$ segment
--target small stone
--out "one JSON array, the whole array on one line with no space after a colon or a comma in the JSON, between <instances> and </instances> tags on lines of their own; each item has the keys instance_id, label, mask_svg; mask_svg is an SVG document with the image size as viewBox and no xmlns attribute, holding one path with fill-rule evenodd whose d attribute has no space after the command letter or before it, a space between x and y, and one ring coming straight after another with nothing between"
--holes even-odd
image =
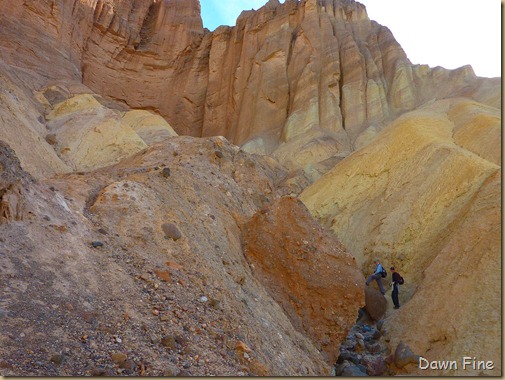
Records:
<instances>
[{"instance_id":1,"label":"small stone","mask_svg":"<svg viewBox=\"0 0 505 380\"><path fill-rule=\"evenodd\" d=\"M170 177L171 173L170 174L170 169L167 167L166 167L161 171L161 175L166 178Z\"/></svg>"},{"instance_id":2,"label":"small stone","mask_svg":"<svg viewBox=\"0 0 505 380\"><path fill-rule=\"evenodd\" d=\"M182 270L183 268L183 266L174 262L170 261L165 262L165 263L169 268L177 270Z\"/></svg>"},{"instance_id":3,"label":"small stone","mask_svg":"<svg viewBox=\"0 0 505 380\"><path fill-rule=\"evenodd\" d=\"M160 279L161 280L165 282L170 282L170 273L167 271L158 270L154 270L155 273Z\"/></svg>"},{"instance_id":4,"label":"small stone","mask_svg":"<svg viewBox=\"0 0 505 380\"><path fill-rule=\"evenodd\" d=\"M50 361L56 365L58 366L62 364L63 363L65 359L65 355L63 354L56 354L52 356L51 355Z\"/></svg>"},{"instance_id":5,"label":"small stone","mask_svg":"<svg viewBox=\"0 0 505 380\"><path fill-rule=\"evenodd\" d=\"M123 353L115 353L111 355L111 357L112 361L116 363L116 364L120 364L126 361L127 359L127 355Z\"/></svg>"},{"instance_id":6,"label":"small stone","mask_svg":"<svg viewBox=\"0 0 505 380\"><path fill-rule=\"evenodd\" d=\"M120 366L119 367L128 371L130 371L135 368L135 362L132 360L127 360L118 365Z\"/></svg>"},{"instance_id":7,"label":"small stone","mask_svg":"<svg viewBox=\"0 0 505 380\"><path fill-rule=\"evenodd\" d=\"M153 311L153 315L156 316L160 315L159 314L159 310L155 309Z\"/></svg>"},{"instance_id":8,"label":"small stone","mask_svg":"<svg viewBox=\"0 0 505 380\"><path fill-rule=\"evenodd\" d=\"M360 333L356 332L355 335L357 339L363 340L365 339L363 335Z\"/></svg>"},{"instance_id":9,"label":"small stone","mask_svg":"<svg viewBox=\"0 0 505 380\"><path fill-rule=\"evenodd\" d=\"M178 228L174 224L170 223L166 223L161 226L161 227L163 231L165 234L165 238L170 238L176 241L182 237L182 235Z\"/></svg>"},{"instance_id":10,"label":"small stone","mask_svg":"<svg viewBox=\"0 0 505 380\"><path fill-rule=\"evenodd\" d=\"M11 365L7 362L4 360L0 360L0 368L5 369L12 368L12 365Z\"/></svg>"},{"instance_id":11,"label":"small stone","mask_svg":"<svg viewBox=\"0 0 505 380\"><path fill-rule=\"evenodd\" d=\"M347 365L343 370L341 374L341 376L346 377L365 376L367 376L367 373L362 371L361 368L355 365Z\"/></svg>"},{"instance_id":12,"label":"small stone","mask_svg":"<svg viewBox=\"0 0 505 380\"><path fill-rule=\"evenodd\" d=\"M356 346L355 348L356 352L360 352L364 350L365 349L365 345L364 340L360 339L357 342Z\"/></svg>"},{"instance_id":13,"label":"small stone","mask_svg":"<svg viewBox=\"0 0 505 380\"><path fill-rule=\"evenodd\" d=\"M161 340L158 336L154 335L151 335L150 338L151 343L153 344L157 344L161 342Z\"/></svg>"},{"instance_id":14,"label":"small stone","mask_svg":"<svg viewBox=\"0 0 505 380\"><path fill-rule=\"evenodd\" d=\"M97 230L99 231L98 232L104 235L107 235L107 231L105 229L101 228Z\"/></svg>"},{"instance_id":15,"label":"small stone","mask_svg":"<svg viewBox=\"0 0 505 380\"><path fill-rule=\"evenodd\" d=\"M49 221L52 219L48 216L46 214L43 218L44 220Z\"/></svg>"},{"instance_id":16,"label":"small stone","mask_svg":"<svg viewBox=\"0 0 505 380\"><path fill-rule=\"evenodd\" d=\"M375 329L373 329L372 332L372 339L377 340L382 336L381 332L379 330Z\"/></svg>"},{"instance_id":17,"label":"small stone","mask_svg":"<svg viewBox=\"0 0 505 380\"><path fill-rule=\"evenodd\" d=\"M115 337L115 341L118 343L122 343L122 339L119 337Z\"/></svg>"},{"instance_id":18,"label":"small stone","mask_svg":"<svg viewBox=\"0 0 505 380\"><path fill-rule=\"evenodd\" d=\"M166 347L170 349L175 349L176 347L176 342L174 337L172 336L163 336L161 340L161 344Z\"/></svg>"},{"instance_id":19,"label":"small stone","mask_svg":"<svg viewBox=\"0 0 505 380\"><path fill-rule=\"evenodd\" d=\"M221 158L223 157L223 153L221 151L217 150L213 153L215 153L216 157Z\"/></svg>"},{"instance_id":20,"label":"small stone","mask_svg":"<svg viewBox=\"0 0 505 380\"><path fill-rule=\"evenodd\" d=\"M252 351L244 342L240 341L239 341L236 343L236 347L235 347L237 351L247 352L251 352Z\"/></svg>"},{"instance_id":21,"label":"small stone","mask_svg":"<svg viewBox=\"0 0 505 380\"><path fill-rule=\"evenodd\" d=\"M203 296L199 299L201 300L199 301L204 303L208 301L208 298L205 296Z\"/></svg>"},{"instance_id":22,"label":"small stone","mask_svg":"<svg viewBox=\"0 0 505 380\"><path fill-rule=\"evenodd\" d=\"M102 247L103 245L103 243L99 241L95 241L91 243L92 247L96 248L98 247Z\"/></svg>"},{"instance_id":23,"label":"small stone","mask_svg":"<svg viewBox=\"0 0 505 380\"><path fill-rule=\"evenodd\" d=\"M56 145L57 143L57 141L56 134L53 133L51 134L46 135L45 139L48 144L52 145Z\"/></svg>"},{"instance_id":24,"label":"small stone","mask_svg":"<svg viewBox=\"0 0 505 380\"><path fill-rule=\"evenodd\" d=\"M212 298L211 297L209 304L212 308L217 309L219 309L220 305L220 301L216 299Z\"/></svg>"}]
</instances>

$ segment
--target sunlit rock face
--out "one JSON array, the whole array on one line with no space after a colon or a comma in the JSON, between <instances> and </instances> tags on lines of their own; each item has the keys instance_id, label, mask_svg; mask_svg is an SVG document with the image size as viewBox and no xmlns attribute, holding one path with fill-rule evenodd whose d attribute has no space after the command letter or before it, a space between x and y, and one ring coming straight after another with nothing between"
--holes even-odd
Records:
<instances>
[{"instance_id":1,"label":"sunlit rock face","mask_svg":"<svg viewBox=\"0 0 505 380\"><path fill-rule=\"evenodd\" d=\"M403 340L419 355L432 358L461 358L471 351L474 356L489 357L496 365L488 374L499 374L500 336L500 230L501 194L500 119L498 109L465 99L453 99L434 103L403 115L383 131L368 145L352 154L302 192L301 199L317 219L332 229L354 256L365 273L372 269L375 258L399 268L406 282L401 288L400 296L402 308L387 319L386 324L390 329L393 345ZM458 315L457 320L447 319L448 315ZM487 334L487 339L474 339ZM459 375L470 373L460 369Z\"/></svg>"},{"instance_id":2,"label":"sunlit rock face","mask_svg":"<svg viewBox=\"0 0 505 380\"><path fill-rule=\"evenodd\" d=\"M30 22L19 27L32 39L25 45L18 36L4 42L6 60L36 71L45 70L45 81L66 78L81 79L85 85L103 96L121 101L135 108L148 108L161 114L179 134L198 136L222 135L251 152L275 155L286 167L297 169L334 157L343 157L362 145L370 130L380 130L394 118L427 102L448 97L463 96L497 107L500 101L500 81L476 77L469 65L453 71L412 64L388 28L370 20L363 5L349 0L270 1L257 11L243 11L234 27L222 26L211 32L203 28L198 0L130 1L70 1L53 0L45 2L11 2L1 21L14 29L15 20L22 18ZM25 53L19 62L17 46Z\"/></svg>"}]
</instances>

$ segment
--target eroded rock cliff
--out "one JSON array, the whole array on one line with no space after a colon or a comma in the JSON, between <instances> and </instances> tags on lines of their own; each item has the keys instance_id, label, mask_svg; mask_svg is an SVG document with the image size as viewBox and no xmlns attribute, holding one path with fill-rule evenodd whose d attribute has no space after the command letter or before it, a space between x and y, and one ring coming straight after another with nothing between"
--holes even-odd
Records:
<instances>
[{"instance_id":1,"label":"eroded rock cliff","mask_svg":"<svg viewBox=\"0 0 505 380\"><path fill-rule=\"evenodd\" d=\"M304 0L270 1L258 11L243 12L234 27L220 27L212 33L203 28L198 0L102 1L71 1L23 2L19 0L11 3L0 21L8 27L4 37L10 41L3 49L7 62L38 72L48 65L49 55L52 64L39 81L53 81L60 78L77 79L101 95L124 102L131 107L157 110L181 134L196 136L222 135L252 152L272 154L290 169L302 168L335 156L342 157L353 151L360 134L381 129L399 115L434 99L463 96L498 107L500 100L499 81L476 77L469 65L456 70L412 65L390 31L369 18L363 5L350 0ZM14 21L20 18L28 20L21 33L9 33L10 29L19 30ZM22 57L11 47L23 45ZM31 37L28 44L21 40L23 34Z\"/></svg>"}]
</instances>

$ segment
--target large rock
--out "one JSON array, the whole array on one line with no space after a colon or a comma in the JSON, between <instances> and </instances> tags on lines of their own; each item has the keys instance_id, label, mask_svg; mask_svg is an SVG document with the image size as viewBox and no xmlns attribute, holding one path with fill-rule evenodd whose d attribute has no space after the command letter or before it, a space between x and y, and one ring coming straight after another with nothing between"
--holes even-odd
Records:
<instances>
[{"instance_id":1,"label":"large rock","mask_svg":"<svg viewBox=\"0 0 505 380\"><path fill-rule=\"evenodd\" d=\"M365 287L365 310L374 321L379 321L384 315L387 310L388 304L385 296L381 294L379 290L374 288L370 286Z\"/></svg>"},{"instance_id":2,"label":"large rock","mask_svg":"<svg viewBox=\"0 0 505 380\"><path fill-rule=\"evenodd\" d=\"M271 295L283 308L289 316L296 330L307 333L327 355L331 363L337 359L339 346L356 320L358 309L364 305L364 279L357 269L354 259L345 250L338 240L317 224L308 211L298 199L285 197L258 212L243 227L243 239L245 254L255 276L268 290Z\"/></svg>"},{"instance_id":3,"label":"large rock","mask_svg":"<svg viewBox=\"0 0 505 380\"><path fill-rule=\"evenodd\" d=\"M100 104L92 94L80 94L72 97L56 105L47 116L47 127L54 141L53 146L60 158L68 165L77 171L86 171L110 165L119 161L147 147L147 145L128 123L123 123L119 113Z\"/></svg>"}]
</instances>

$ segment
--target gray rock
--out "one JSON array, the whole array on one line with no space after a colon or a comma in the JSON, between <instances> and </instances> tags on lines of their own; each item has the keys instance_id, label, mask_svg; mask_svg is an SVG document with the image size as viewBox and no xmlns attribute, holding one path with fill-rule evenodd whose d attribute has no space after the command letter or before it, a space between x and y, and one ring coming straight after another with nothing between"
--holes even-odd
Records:
<instances>
[{"instance_id":1,"label":"gray rock","mask_svg":"<svg viewBox=\"0 0 505 380\"><path fill-rule=\"evenodd\" d=\"M389 369L383 357L379 356L365 355L362 359L361 363L367 368L367 373L371 376L380 376L384 374Z\"/></svg>"},{"instance_id":2,"label":"gray rock","mask_svg":"<svg viewBox=\"0 0 505 380\"><path fill-rule=\"evenodd\" d=\"M356 353L346 351L341 353L337 361L337 363L342 363L345 361L352 362L350 363L358 364L361 362L360 361Z\"/></svg>"},{"instance_id":3,"label":"gray rock","mask_svg":"<svg viewBox=\"0 0 505 380\"><path fill-rule=\"evenodd\" d=\"M166 238L170 238L174 240L175 241L181 238L183 236L182 235L178 228L174 224L170 223L166 223L161 226Z\"/></svg>"},{"instance_id":4,"label":"gray rock","mask_svg":"<svg viewBox=\"0 0 505 380\"><path fill-rule=\"evenodd\" d=\"M170 169L167 167L162 170L161 175L166 178L170 177L171 173L170 174Z\"/></svg>"},{"instance_id":5,"label":"gray rock","mask_svg":"<svg viewBox=\"0 0 505 380\"><path fill-rule=\"evenodd\" d=\"M400 368L404 368L406 365L418 363L419 356L413 353L409 346L400 341L395 351L394 360L396 367Z\"/></svg>"},{"instance_id":6,"label":"gray rock","mask_svg":"<svg viewBox=\"0 0 505 380\"><path fill-rule=\"evenodd\" d=\"M95 248L104 246L103 245L103 243L99 241L94 241L90 244Z\"/></svg>"},{"instance_id":7,"label":"gray rock","mask_svg":"<svg viewBox=\"0 0 505 380\"><path fill-rule=\"evenodd\" d=\"M376 340L380 339L380 338L382 335L380 331L376 329L373 329L371 335L372 339Z\"/></svg>"},{"instance_id":8,"label":"gray rock","mask_svg":"<svg viewBox=\"0 0 505 380\"><path fill-rule=\"evenodd\" d=\"M367 376L367 373L362 371L362 370L359 366L353 365L347 365L343 370L341 374L341 376L347 377L353 376L351 377L358 376Z\"/></svg>"},{"instance_id":9,"label":"gray rock","mask_svg":"<svg viewBox=\"0 0 505 380\"><path fill-rule=\"evenodd\" d=\"M363 340L365 339L363 335L360 333L356 332L355 335L358 340Z\"/></svg>"}]
</instances>

